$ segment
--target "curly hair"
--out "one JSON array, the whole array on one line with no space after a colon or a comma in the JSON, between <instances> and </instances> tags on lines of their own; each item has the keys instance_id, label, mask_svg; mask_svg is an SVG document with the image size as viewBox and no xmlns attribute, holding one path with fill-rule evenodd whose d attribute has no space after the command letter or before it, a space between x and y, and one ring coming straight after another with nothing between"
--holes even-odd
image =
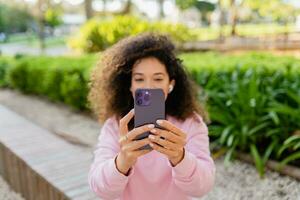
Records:
<instances>
[{"instance_id":1,"label":"curly hair","mask_svg":"<svg viewBox=\"0 0 300 200\"><path fill-rule=\"evenodd\" d=\"M134 106L134 100L130 91L132 71L133 65L142 58L153 57L157 58L161 63L165 65L170 80L175 79L175 85L173 91L168 96L166 100L166 114L176 117L179 120L183 120L192 115L194 110L206 120L207 116L205 111L197 99L198 91L198 86L190 77L180 59L175 56L175 46L167 36L150 33L144 33L139 35L125 38L106 50L99 61L93 69L91 75L89 86L88 102L90 103L92 110L96 115L101 124L108 118L114 115L119 120L129 112ZM134 118L128 123L129 129L133 128Z\"/></svg>"}]
</instances>

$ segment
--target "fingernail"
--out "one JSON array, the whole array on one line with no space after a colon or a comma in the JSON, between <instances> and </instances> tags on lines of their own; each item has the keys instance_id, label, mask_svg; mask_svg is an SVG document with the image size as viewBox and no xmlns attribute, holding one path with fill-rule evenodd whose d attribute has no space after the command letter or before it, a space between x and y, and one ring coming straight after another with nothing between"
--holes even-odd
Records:
<instances>
[{"instance_id":1,"label":"fingernail","mask_svg":"<svg viewBox=\"0 0 300 200\"><path fill-rule=\"evenodd\" d=\"M152 148L154 146L151 142L150 145Z\"/></svg>"},{"instance_id":2,"label":"fingernail","mask_svg":"<svg viewBox=\"0 0 300 200\"><path fill-rule=\"evenodd\" d=\"M153 135L149 135L150 140L151 139L155 139L155 137Z\"/></svg>"},{"instance_id":3,"label":"fingernail","mask_svg":"<svg viewBox=\"0 0 300 200\"><path fill-rule=\"evenodd\" d=\"M148 128L154 128L154 124L150 124L149 123Z\"/></svg>"},{"instance_id":4,"label":"fingernail","mask_svg":"<svg viewBox=\"0 0 300 200\"><path fill-rule=\"evenodd\" d=\"M162 120L158 120L156 121L158 124L162 124Z\"/></svg>"},{"instance_id":5,"label":"fingernail","mask_svg":"<svg viewBox=\"0 0 300 200\"><path fill-rule=\"evenodd\" d=\"M154 129L149 130L153 133L156 133L156 130Z\"/></svg>"}]
</instances>

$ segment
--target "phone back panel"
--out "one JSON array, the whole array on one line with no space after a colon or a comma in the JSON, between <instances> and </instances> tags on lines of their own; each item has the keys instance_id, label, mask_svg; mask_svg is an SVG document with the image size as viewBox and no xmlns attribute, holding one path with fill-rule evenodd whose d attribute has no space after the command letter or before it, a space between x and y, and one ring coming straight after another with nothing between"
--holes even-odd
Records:
<instances>
[{"instance_id":1,"label":"phone back panel","mask_svg":"<svg viewBox=\"0 0 300 200\"><path fill-rule=\"evenodd\" d=\"M165 100L164 93L162 89L146 89L140 88L135 91L134 106L135 113L134 116L134 127L138 127L146 124L153 123L157 128L161 128L156 122L157 119L165 119ZM137 96L140 91L145 92L149 92L150 98L149 104L145 105L142 105L137 101L142 98ZM142 139L147 137L151 133L148 131L138 136L136 139Z\"/></svg>"}]
</instances>

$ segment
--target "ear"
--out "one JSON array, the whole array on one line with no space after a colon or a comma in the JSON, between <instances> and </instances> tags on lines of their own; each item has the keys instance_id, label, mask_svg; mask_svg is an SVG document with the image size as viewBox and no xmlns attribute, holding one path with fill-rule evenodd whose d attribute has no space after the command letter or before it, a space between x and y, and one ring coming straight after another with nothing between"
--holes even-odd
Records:
<instances>
[{"instance_id":1,"label":"ear","mask_svg":"<svg viewBox=\"0 0 300 200\"><path fill-rule=\"evenodd\" d=\"M170 83L173 87L174 89L175 85L175 79L172 79L170 82Z\"/></svg>"}]
</instances>

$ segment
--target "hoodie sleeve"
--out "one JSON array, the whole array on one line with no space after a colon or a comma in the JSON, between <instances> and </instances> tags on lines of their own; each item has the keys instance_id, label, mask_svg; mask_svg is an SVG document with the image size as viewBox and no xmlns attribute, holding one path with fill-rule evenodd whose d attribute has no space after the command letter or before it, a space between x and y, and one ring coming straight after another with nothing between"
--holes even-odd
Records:
<instances>
[{"instance_id":1,"label":"hoodie sleeve","mask_svg":"<svg viewBox=\"0 0 300 200\"><path fill-rule=\"evenodd\" d=\"M119 135L114 127L114 118L108 118L104 123L101 130L96 147L94 151L94 156L93 161L90 168L88 176L88 182L91 190L95 192L97 196L106 200L115 199L120 197L128 181L128 179L132 174L134 170L132 169L127 177L117 170L115 163L115 159L120 149L118 141Z\"/></svg>"},{"instance_id":2,"label":"hoodie sleeve","mask_svg":"<svg viewBox=\"0 0 300 200\"><path fill-rule=\"evenodd\" d=\"M174 167L173 168L169 162L169 164L172 168L172 175L174 183L183 191L190 196L199 197L203 196L209 192L213 188L215 177L215 171L216 171L214 162L210 155L209 144L208 129L206 125L203 121L201 116L197 114L186 123L189 124L188 133L187 132L188 137L183 160Z\"/></svg>"}]
</instances>

